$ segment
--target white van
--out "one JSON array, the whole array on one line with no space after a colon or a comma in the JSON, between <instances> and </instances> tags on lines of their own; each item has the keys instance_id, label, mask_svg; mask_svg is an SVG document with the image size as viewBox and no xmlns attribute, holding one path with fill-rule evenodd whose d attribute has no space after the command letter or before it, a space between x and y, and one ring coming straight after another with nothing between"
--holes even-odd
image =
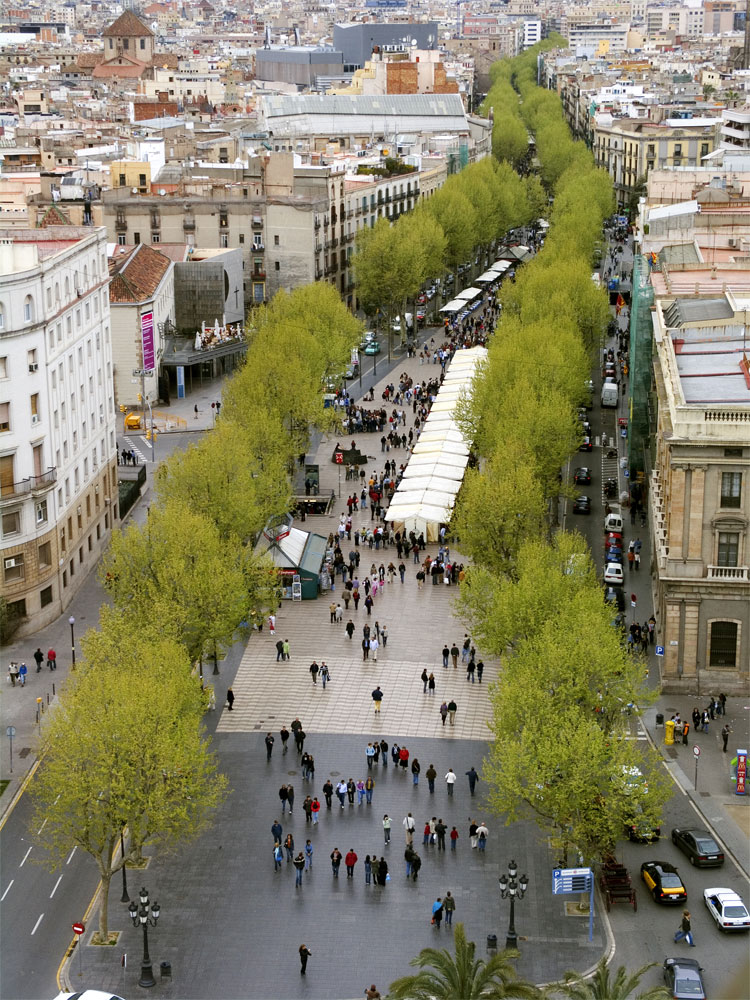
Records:
<instances>
[{"instance_id":1,"label":"white van","mask_svg":"<svg viewBox=\"0 0 750 1000\"><path fill-rule=\"evenodd\" d=\"M618 402L618 387L616 383L610 382L606 382L602 385L601 396L601 407L616 407Z\"/></svg>"},{"instance_id":2,"label":"white van","mask_svg":"<svg viewBox=\"0 0 750 1000\"><path fill-rule=\"evenodd\" d=\"M623 528L623 520L620 505L613 505L609 514L606 515L604 521L604 529L606 533L612 532L621 533Z\"/></svg>"}]
</instances>

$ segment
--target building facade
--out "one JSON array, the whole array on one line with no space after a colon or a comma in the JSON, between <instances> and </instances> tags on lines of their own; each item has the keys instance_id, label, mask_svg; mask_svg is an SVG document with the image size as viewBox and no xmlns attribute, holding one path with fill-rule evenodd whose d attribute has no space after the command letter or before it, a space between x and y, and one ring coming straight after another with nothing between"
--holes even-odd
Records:
<instances>
[{"instance_id":1,"label":"building facade","mask_svg":"<svg viewBox=\"0 0 750 1000\"><path fill-rule=\"evenodd\" d=\"M106 237L104 229L55 226L39 230L7 230L0 233L0 488L2 593L21 624L21 634L38 630L61 614L106 546L118 514L118 497Z\"/></svg>"}]
</instances>

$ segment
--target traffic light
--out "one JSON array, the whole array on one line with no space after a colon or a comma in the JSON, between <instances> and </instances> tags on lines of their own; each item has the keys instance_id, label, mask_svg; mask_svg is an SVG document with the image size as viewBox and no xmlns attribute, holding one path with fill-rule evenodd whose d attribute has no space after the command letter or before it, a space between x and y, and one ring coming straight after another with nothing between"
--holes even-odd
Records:
<instances>
[{"instance_id":1,"label":"traffic light","mask_svg":"<svg viewBox=\"0 0 750 1000\"><path fill-rule=\"evenodd\" d=\"M127 408L125 404L120 404L119 409L121 413L123 413L127 412Z\"/></svg>"},{"instance_id":2,"label":"traffic light","mask_svg":"<svg viewBox=\"0 0 750 1000\"><path fill-rule=\"evenodd\" d=\"M140 403L142 402L142 397L141 393L138 393L137 396L137 402Z\"/></svg>"},{"instance_id":3,"label":"traffic light","mask_svg":"<svg viewBox=\"0 0 750 1000\"><path fill-rule=\"evenodd\" d=\"M147 441L150 441L151 439L151 430L149 429L147 430L146 431L146 437Z\"/></svg>"}]
</instances>

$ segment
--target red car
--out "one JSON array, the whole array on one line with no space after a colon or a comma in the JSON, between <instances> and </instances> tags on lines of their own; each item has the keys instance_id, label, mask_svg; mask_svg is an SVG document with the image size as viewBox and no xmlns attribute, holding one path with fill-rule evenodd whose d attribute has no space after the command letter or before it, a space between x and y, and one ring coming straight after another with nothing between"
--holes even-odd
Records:
<instances>
[{"instance_id":1,"label":"red car","mask_svg":"<svg viewBox=\"0 0 750 1000\"><path fill-rule=\"evenodd\" d=\"M606 550L612 547L616 547L622 549L622 533L610 532L605 535L604 545Z\"/></svg>"}]
</instances>

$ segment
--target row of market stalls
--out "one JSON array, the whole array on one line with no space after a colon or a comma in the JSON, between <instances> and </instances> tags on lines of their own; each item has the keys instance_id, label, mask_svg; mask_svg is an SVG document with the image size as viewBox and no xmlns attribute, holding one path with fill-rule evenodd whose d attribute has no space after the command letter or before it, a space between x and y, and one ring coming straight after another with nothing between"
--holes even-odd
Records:
<instances>
[{"instance_id":1,"label":"row of market stalls","mask_svg":"<svg viewBox=\"0 0 750 1000\"><path fill-rule=\"evenodd\" d=\"M450 521L469 459L469 444L455 420L456 410L460 400L470 393L474 376L487 357L487 350L481 346L456 352L446 371L444 379L385 516L396 530L423 534L427 543L439 540L440 525Z\"/></svg>"}]
</instances>

